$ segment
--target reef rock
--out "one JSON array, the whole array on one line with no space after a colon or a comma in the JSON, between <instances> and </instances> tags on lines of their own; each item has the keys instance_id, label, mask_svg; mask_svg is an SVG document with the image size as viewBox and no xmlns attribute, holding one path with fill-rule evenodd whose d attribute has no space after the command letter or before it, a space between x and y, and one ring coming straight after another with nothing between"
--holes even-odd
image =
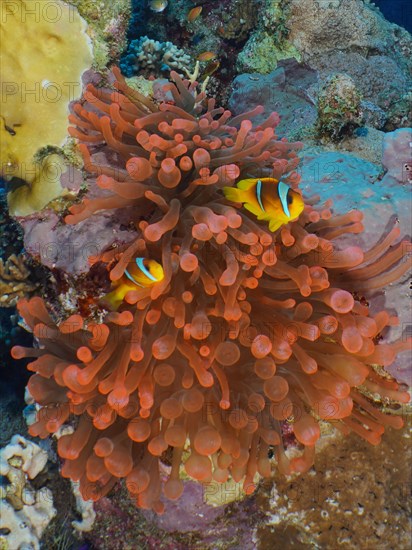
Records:
<instances>
[{"instance_id":1,"label":"reef rock","mask_svg":"<svg viewBox=\"0 0 412 550\"><path fill-rule=\"evenodd\" d=\"M325 0L292 0L289 4L290 15L287 23L290 30L288 40L294 45L301 55L302 60L318 71L322 80L332 72L344 72L350 75L365 99L386 110L395 103L408 91L408 76L412 68L412 38L406 30L386 20L379 11L371 5L360 0L339 0L332 2Z\"/></svg>"},{"instance_id":2,"label":"reef rock","mask_svg":"<svg viewBox=\"0 0 412 550\"><path fill-rule=\"evenodd\" d=\"M266 75L256 74L243 74L236 77L232 85L233 90L229 100L229 109L236 115L252 109L258 105L264 105L266 115L272 111L278 111L281 118L276 133L281 137L286 136L290 139L299 139L302 135L304 129L314 125L316 118L316 108L313 96L316 92L317 86L317 73L313 69L292 59L280 62L277 69ZM265 114L257 116L256 120L260 122L265 119Z\"/></svg>"}]
</instances>

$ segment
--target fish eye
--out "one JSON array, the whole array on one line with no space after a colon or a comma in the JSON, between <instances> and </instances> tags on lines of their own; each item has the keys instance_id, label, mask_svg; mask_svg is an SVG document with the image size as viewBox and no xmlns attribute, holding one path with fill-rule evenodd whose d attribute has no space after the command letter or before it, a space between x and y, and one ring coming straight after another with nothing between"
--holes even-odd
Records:
<instances>
[{"instance_id":1,"label":"fish eye","mask_svg":"<svg viewBox=\"0 0 412 550\"><path fill-rule=\"evenodd\" d=\"M292 204L293 202L293 198L290 193L288 193L287 200L288 205Z\"/></svg>"}]
</instances>

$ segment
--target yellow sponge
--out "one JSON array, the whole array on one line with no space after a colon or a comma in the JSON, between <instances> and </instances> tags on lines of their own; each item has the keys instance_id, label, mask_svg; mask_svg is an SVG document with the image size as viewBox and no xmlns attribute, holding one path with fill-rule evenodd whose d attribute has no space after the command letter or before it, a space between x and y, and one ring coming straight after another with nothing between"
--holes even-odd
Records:
<instances>
[{"instance_id":1,"label":"yellow sponge","mask_svg":"<svg viewBox=\"0 0 412 550\"><path fill-rule=\"evenodd\" d=\"M80 16L76 8L58 0L51 2L44 0L29 1L13 0L13 2L0 1L0 38L2 49L0 62L1 100L0 135L0 173L6 179L19 178L27 183L9 194L9 208L13 215L23 216L39 210L62 192L59 184L60 170L56 168L54 178L50 178L50 164L61 163L54 154L53 159L40 161L34 155L45 146L61 147L67 136L69 102L81 96L81 75L93 62L91 41L86 33L86 23Z\"/></svg>"}]
</instances>

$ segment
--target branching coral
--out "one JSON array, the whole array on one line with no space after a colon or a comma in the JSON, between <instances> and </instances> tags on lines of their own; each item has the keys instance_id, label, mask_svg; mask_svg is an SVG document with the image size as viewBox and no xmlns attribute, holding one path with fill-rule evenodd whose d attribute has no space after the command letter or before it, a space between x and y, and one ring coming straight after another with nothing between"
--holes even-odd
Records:
<instances>
[{"instance_id":1,"label":"branching coral","mask_svg":"<svg viewBox=\"0 0 412 550\"><path fill-rule=\"evenodd\" d=\"M121 61L120 66L124 74L129 77L133 76L142 71L155 73L164 72L168 72L173 69L187 73L193 63L190 56L170 42L161 42L151 39L146 36L140 38L131 42L129 46L126 54Z\"/></svg>"},{"instance_id":2,"label":"branching coral","mask_svg":"<svg viewBox=\"0 0 412 550\"><path fill-rule=\"evenodd\" d=\"M116 93L88 87L83 105L76 105L71 134L80 140L87 172L94 174L103 193L72 207L66 223L80 223L98 210L132 205L140 236L132 245L102 254L101 260L110 266L110 278L115 285L135 256L151 258L163 264L164 278L153 286L129 291L118 311L109 312L101 325L73 315L57 327L40 298L20 301L19 310L39 341L40 349L14 348L13 357L36 357L28 367L34 373L29 382L29 390L41 407L37 421L30 426L30 434L45 438L73 415L79 419L75 433L60 438L57 451L64 460L62 474L79 482L83 498L97 498L107 493L119 478L126 478L128 489L138 506L162 512L161 494L176 500L184 489L180 474L182 461L187 475L202 482L243 481L246 493L254 491L256 475L270 476L269 447L274 450L278 468L285 473L306 471L313 463L320 419L330 421L344 433L354 432L376 445L387 426L401 427L402 418L383 413L382 402L406 403L410 397L391 377L377 373L373 365L389 366L397 353L409 348L411 342L379 343L380 332L397 321L383 311L372 316L367 305L353 297L399 279L411 265L396 226L367 253L356 247L338 248L339 236L363 231L361 214L356 211L333 217L329 205L316 206L318 200L307 198L301 218L273 234L242 207L229 206L220 189L248 175L271 175L298 189L297 154L301 144L276 139L275 129L280 117L275 113L255 128L250 120L261 108L234 118L202 94L195 95L195 86L170 73L175 84L167 85L175 101L158 105L129 89L116 69ZM290 456L284 444L287 424L291 422L299 453ZM159 472L159 462L170 466L170 475L163 485ZM93 155L102 149L113 164L98 164Z\"/></svg>"}]
</instances>

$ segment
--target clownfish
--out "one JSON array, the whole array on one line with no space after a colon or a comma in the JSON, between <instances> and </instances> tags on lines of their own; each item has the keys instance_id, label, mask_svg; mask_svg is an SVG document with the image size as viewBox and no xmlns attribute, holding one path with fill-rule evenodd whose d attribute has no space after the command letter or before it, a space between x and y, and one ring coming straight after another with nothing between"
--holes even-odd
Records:
<instances>
[{"instance_id":1,"label":"clownfish","mask_svg":"<svg viewBox=\"0 0 412 550\"><path fill-rule=\"evenodd\" d=\"M126 294L132 290L136 290L136 287L147 288L152 286L164 278L164 273L163 268L157 261L145 258L137 257L134 261L129 264L120 280L116 282L116 286L113 291L104 297L104 302L108 302L111 307L116 310L123 301Z\"/></svg>"},{"instance_id":2,"label":"clownfish","mask_svg":"<svg viewBox=\"0 0 412 550\"><path fill-rule=\"evenodd\" d=\"M269 221L269 230L273 232L285 224L298 218L304 208L304 203L300 194L293 190L286 184L273 178L251 178L238 181L236 187L223 187L223 191L225 198L232 202L243 203L245 208L256 216L258 220Z\"/></svg>"}]
</instances>

